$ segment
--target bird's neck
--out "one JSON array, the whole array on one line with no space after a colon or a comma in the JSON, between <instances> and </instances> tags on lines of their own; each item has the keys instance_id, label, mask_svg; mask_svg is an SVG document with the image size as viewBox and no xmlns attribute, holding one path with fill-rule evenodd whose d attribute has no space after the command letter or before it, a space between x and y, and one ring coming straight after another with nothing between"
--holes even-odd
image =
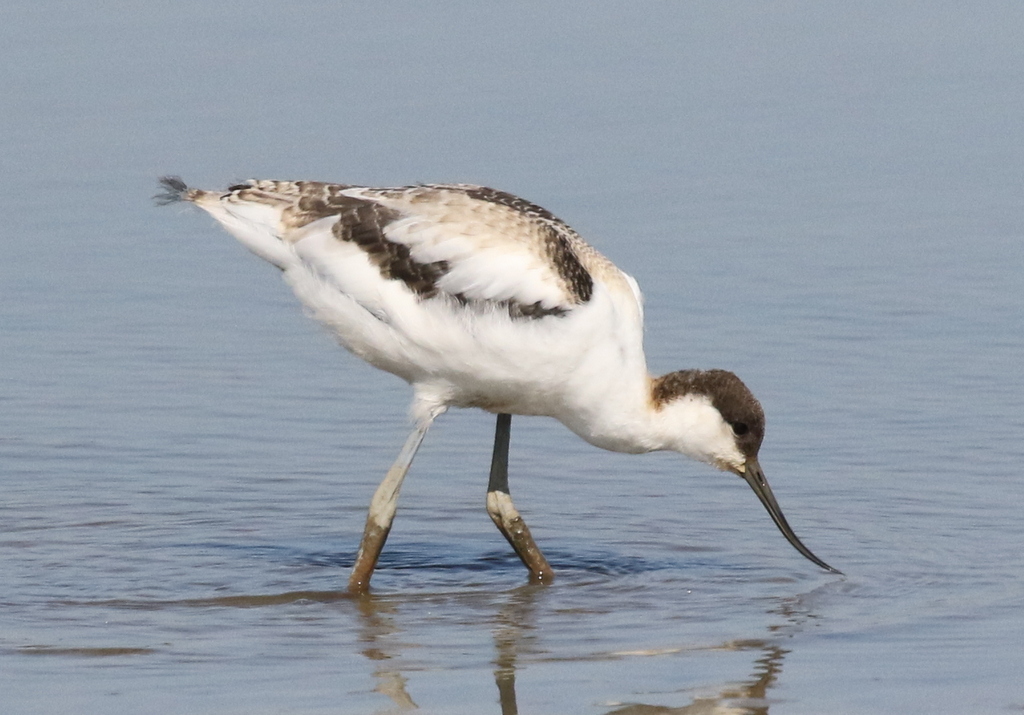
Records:
<instances>
[{"instance_id":1,"label":"bird's neck","mask_svg":"<svg viewBox=\"0 0 1024 715\"><path fill-rule=\"evenodd\" d=\"M589 443L607 450L629 453L642 453L669 448L669 435L664 434L664 421L653 400L653 382L644 364L629 370L622 370L612 379L592 380L587 389L570 390L575 396L567 401L565 412L555 416L567 427Z\"/></svg>"}]
</instances>

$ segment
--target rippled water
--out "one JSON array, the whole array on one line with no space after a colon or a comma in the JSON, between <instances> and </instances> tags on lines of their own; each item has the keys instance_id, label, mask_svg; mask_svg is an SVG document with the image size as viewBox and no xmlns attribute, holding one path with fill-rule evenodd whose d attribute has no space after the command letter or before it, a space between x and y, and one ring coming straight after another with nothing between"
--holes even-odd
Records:
<instances>
[{"instance_id":1,"label":"rippled water","mask_svg":"<svg viewBox=\"0 0 1024 715\"><path fill-rule=\"evenodd\" d=\"M4 260L0 264L0 708L6 713L514 713L709 713L1018 712L1024 710L1024 573L1022 504L1024 303L1020 180L1024 11L1013 2L950 6L868 3L849 8L801 2L727 6L483 6L455 3L370 7L251 2L242 7L123 4L100 9L12 3L0 10L0 140ZM300 310L273 270L247 254L201 215L151 206L156 176L170 172L210 188L248 175L392 184L422 181L478 181L518 193L555 211L639 280L646 291L651 370L718 366L738 371L764 403L770 423L761 461L797 534L846 577L823 574L789 548L743 482L671 455L623 456L594 450L548 419L513 420L512 492L559 576L551 587L532 586L483 510L493 419L479 412L449 413L432 429L404 487L398 517L368 598L350 599L343 591L370 495L404 439L407 387L343 354Z\"/></svg>"}]
</instances>

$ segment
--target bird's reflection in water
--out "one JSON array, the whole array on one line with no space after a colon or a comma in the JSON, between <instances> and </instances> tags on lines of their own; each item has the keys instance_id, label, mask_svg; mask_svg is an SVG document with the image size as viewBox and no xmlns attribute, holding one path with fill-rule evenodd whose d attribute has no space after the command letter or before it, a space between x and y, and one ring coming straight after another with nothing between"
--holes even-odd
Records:
<instances>
[{"instance_id":1,"label":"bird's reflection in water","mask_svg":"<svg viewBox=\"0 0 1024 715\"><path fill-rule=\"evenodd\" d=\"M511 592L509 600L500 608L495 618L494 638L496 649L495 667L494 674L502 715L517 715L515 683L515 672L519 655L534 652L536 643L535 616L535 607L538 591L544 586L528 585L519 588Z\"/></svg>"},{"instance_id":2,"label":"bird's reflection in water","mask_svg":"<svg viewBox=\"0 0 1024 715\"><path fill-rule=\"evenodd\" d=\"M787 651L776 642L765 640L730 641L717 646L694 647L691 652L748 651L756 655L749 679L716 687L711 694L705 688L687 705L675 707L641 702L624 702L607 711L607 715L767 715L769 708L768 692L778 678ZM516 673L521 656L535 667L543 662L544 655L539 643L540 635L535 627L537 597L545 588L536 586L524 586L508 593L505 602L499 606L493 618L495 653L493 673L501 715L517 715ZM375 691L389 698L393 704L389 711L413 710L419 707L406 688L406 679L400 671L402 650L411 645L394 638L404 630L394 622L402 602L365 595L357 601L362 623L360 639L364 645L361 653L374 663ZM786 617L788 623L781 626L782 631L798 627L799 613L794 613L790 605L783 604L776 612ZM617 660L631 655L622 653L588 656L586 660Z\"/></svg>"},{"instance_id":3,"label":"bird's reflection in water","mask_svg":"<svg viewBox=\"0 0 1024 715\"><path fill-rule=\"evenodd\" d=\"M401 631L394 623L392 616L396 609L396 604L369 596L365 596L357 600L361 621L360 641L364 644L362 654L368 659L375 662L373 676L377 683L374 690L390 698L397 708L403 710L414 709L418 707L406 690L406 679L395 667L388 667L388 662L395 656L389 652L389 646L385 644L387 637Z\"/></svg>"},{"instance_id":4,"label":"bird's reflection in water","mask_svg":"<svg viewBox=\"0 0 1024 715\"><path fill-rule=\"evenodd\" d=\"M606 715L767 715L769 708L767 692L778 676L784 655L788 652L777 645L763 641L745 641L724 645L717 649L760 651L763 655L755 661L755 668L750 680L720 687L719 692L712 695L695 697L692 703L679 707L673 707L636 703L626 704L608 711Z\"/></svg>"}]
</instances>

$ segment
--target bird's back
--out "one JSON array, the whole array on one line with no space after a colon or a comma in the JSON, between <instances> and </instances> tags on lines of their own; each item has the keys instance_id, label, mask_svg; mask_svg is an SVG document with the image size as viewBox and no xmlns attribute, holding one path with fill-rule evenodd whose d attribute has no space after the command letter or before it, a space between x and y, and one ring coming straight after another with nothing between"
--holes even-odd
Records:
<instances>
[{"instance_id":1,"label":"bird's back","mask_svg":"<svg viewBox=\"0 0 1024 715\"><path fill-rule=\"evenodd\" d=\"M407 379L428 399L440 403L522 413L552 414L566 389L586 374L624 368L635 371L642 361L640 295L635 282L579 237L570 227L543 208L507 193L472 185L423 185L394 188L373 188L315 182L249 181L220 192L198 191L169 178L167 198L191 200L213 215L246 246L284 271L286 279L313 314L333 331L344 346L372 364Z\"/></svg>"}]
</instances>

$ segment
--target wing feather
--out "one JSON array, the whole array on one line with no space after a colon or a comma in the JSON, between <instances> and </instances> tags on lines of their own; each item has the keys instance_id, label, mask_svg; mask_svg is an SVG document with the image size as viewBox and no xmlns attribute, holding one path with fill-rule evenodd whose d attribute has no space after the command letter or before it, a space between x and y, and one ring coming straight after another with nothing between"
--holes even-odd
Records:
<instances>
[{"instance_id":1,"label":"wing feather","mask_svg":"<svg viewBox=\"0 0 1024 715\"><path fill-rule=\"evenodd\" d=\"M345 192L386 206L402 217L384 228L384 234L389 240L409 247L412 258L423 263L443 263L448 268L437 284L439 290L462 300L506 303L541 314L563 314L590 299L594 281L582 264L573 244L586 245L569 227L545 211L511 195L479 187L459 185L427 185L400 189L355 189Z\"/></svg>"},{"instance_id":2,"label":"wing feather","mask_svg":"<svg viewBox=\"0 0 1024 715\"><path fill-rule=\"evenodd\" d=\"M275 235L283 244L291 244L300 259L320 264L321 271L330 261L353 255L350 251L332 252L326 233L342 244L357 247L385 280L396 281L421 300L445 298L468 308L502 306L513 319L564 315L591 300L596 278L637 297L634 283L553 214L512 194L472 185L422 185L392 188L374 188L312 182L253 181L231 187L224 194L206 194L196 201L212 212L220 212L222 222L244 224L250 234L266 234L257 247L250 238L248 245L269 260L281 266L280 256L268 249L267 240ZM331 270L337 280L347 271ZM342 280L336 287L346 290Z\"/></svg>"}]
</instances>

